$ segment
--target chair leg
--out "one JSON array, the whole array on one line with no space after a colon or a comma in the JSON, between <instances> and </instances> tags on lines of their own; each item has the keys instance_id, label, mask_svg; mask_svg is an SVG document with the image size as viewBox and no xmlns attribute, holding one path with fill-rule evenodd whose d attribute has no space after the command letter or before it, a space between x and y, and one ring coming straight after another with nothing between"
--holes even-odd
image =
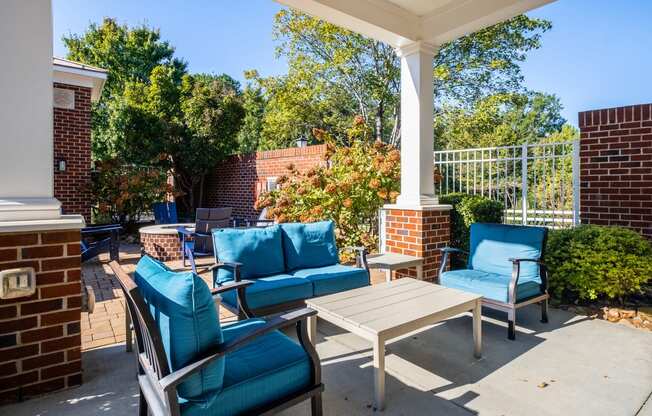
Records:
<instances>
[{"instance_id":1,"label":"chair leg","mask_svg":"<svg viewBox=\"0 0 652 416\"><path fill-rule=\"evenodd\" d=\"M515 340L515 309L512 309L512 310L508 312L508 339L511 340Z\"/></svg>"},{"instance_id":2,"label":"chair leg","mask_svg":"<svg viewBox=\"0 0 652 416\"><path fill-rule=\"evenodd\" d=\"M139 402L139 416L148 416L148 405L146 400L142 391L142 389L139 390L140 395Z\"/></svg>"},{"instance_id":3,"label":"chair leg","mask_svg":"<svg viewBox=\"0 0 652 416\"><path fill-rule=\"evenodd\" d=\"M323 412L322 404L322 400L321 393L319 393L314 396L312 396L311 401L311 415L314 416L322 416Z\"/></svg>"},{"instance_id":4,"label":"chair leg","mask_svg":"<svg viewBox=\"0 0 652 416\"><path fill-rule=\"evenodd\" d=\"M548 299L546 299L541 302L541 315L542 313L541 322L544 323L548 323Z\"/></svg>"}]
</instances>

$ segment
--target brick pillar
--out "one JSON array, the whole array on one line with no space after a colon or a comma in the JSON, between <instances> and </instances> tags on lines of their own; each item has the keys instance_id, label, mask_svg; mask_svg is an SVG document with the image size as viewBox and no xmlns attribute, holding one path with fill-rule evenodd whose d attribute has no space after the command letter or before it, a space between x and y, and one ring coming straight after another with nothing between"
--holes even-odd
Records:
<instances>
[{"instance_id":1,"label":"brick pillar","mask_svg":"<svg viewBox=\"0 0 652 416\"><path fill-rule=\"evenodd\" d=\"M82 214L88 224L91 220L91 196L90 192L91 172L91 88L81 87L58 83L54 83L55 102L53 113L54 180L54 195L61 203L62 210L66 214ZM60 95L70 94L69 100L63 106L55 99ZM63 159L66 164L65 171L59 171L58 162Z\"/></svg>"},{"instance_id":2,"label":"brick pillar","mask_svg":"<svg viewBox=\"0 0 652 416\"><path fill-rule=\"evenodd\" d=\"M437 281L438 272L441 262L441 254L439 249L450 244L450 212L451 206L445 205L430 206L417 209L407 209L390 206L386 207L386 224L385 228L386 238L386 252L391 252L424 258L423 275L425 280ZM393 278L410 277L416 278L416 269L405 269L394 272Z\"/></svg>"},{"instance_id":3,"label":"brick pillar","mask_svg":"<svg viewBox=\"0 0 652 416\"><path fill-rule=\"evenodd\" d=\"M580 141L580 169L581 221L586 224L613 225L628 227L652 239L652 161L652 104L630 106L588 111L579 113Z\"/></svg>"},{"instance_id":4,"label":"brick pillar","mask_svg":"<svg viewBox=\"0 0 652 416\"><path fill-rule=\"evenodd\" d=\"M32 396L81 384L81 344L80 327L81 289L80 234L79 230L0 234L0 270L22 267L34 267L36 274L36 293L29 297L0 300L0 403L18 401Z\"/></svg>"}]
</instances>

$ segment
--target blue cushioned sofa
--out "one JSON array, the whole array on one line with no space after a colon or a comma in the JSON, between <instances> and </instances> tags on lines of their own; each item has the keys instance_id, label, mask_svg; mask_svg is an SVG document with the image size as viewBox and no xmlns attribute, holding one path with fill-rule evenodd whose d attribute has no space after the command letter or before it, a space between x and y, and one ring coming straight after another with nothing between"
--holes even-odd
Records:
<instances>
[{"instance_id":1,"label":"blue cushioned sofa","mask_svg":"<svg viewBox=\"0 0 652 416\"><path fill-rule=\"evenodd\" d=\"M238 291L224 293L222 304L241 318L263 315L304 306L306 299L369 285L369 274L364 247L350 248L356 251L356 266L340 265L332 221L310 223L287 223L260 228L213 229L213 245L217 263L212 267L215 287L245 279L253 281L252 285Z\"/></svg>"},{"instance_id":2,"label":"blue cushioned sofa","mask_svg":"<svg viewBox=\"0 0 652 416\"><path fill-rule=\"evenodd\" d=\"M547 235L547 228L498 224L474 223L470 229L470 253L456 248L442 248L443 257L439 275L439 284L449 287L483 295L483 306L508 312L508 339L515 339L515 321L516 309L534 303L540 303L542 311L542 322L547 322L548 294L547 271L542 261ZM449 254L462 253L468 256L467 269L446 271Z\"/></svg>"},{"instance_id":3,"label":"blue cushioned sofa","mask_svg":"<svg viewBox=\"0 0 652 416\"><path fill-rule=\"evenodd\" d=\"M133 281L115 261L111 266L124 292L136 335L138 358L138 378L140 390L140 415L205 416L218 416L274 413L311 398L312 415L322 415L321 394L323 390L320 362L315 350L308 338L307 318L317 312L307 308L262 319L247 319L221 327L215 306L213 296L251 285L249 281L234 282L212 290L194 272L173 272L161 263L145 255L138 263ZM295 325L299 342L295 341L279 330Z\"/></svg>"}]
</instances>

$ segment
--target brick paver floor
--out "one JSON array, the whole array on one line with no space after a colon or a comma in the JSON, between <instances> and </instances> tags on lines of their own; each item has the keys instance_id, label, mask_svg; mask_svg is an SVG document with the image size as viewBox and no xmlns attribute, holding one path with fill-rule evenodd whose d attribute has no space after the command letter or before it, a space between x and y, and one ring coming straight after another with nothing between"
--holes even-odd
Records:
<instances>
[{"instance_id":1,"label":"brick paver floor","mask_svg":"<svg viewBox=\"0 0 652 416\"><path fill-rule=\"evenodd\" d=\"M125 310L123 294L108 264L108 255L102 254L97 258L83 264L82 269L83 284L92 288L96 299L93 313L82 313L81 323L82 335L82 351L112 344L125 342ZM120 263L127 273L132 273L140 257L140 249L139 245L121 244ZM224 308L220 308L220 322L233 321L236 317ZM372 270L372 283L377 283L385 280L384 273L377 270ZM177 270L189 270L189 267L184 269L180 260L166 263L170 268ZM208 284L212 285L210 273L205 271L200 266L200 275ZM198 266L211 264L213 259L203 259L198 261Z\"/></svg>"}]
</instances>

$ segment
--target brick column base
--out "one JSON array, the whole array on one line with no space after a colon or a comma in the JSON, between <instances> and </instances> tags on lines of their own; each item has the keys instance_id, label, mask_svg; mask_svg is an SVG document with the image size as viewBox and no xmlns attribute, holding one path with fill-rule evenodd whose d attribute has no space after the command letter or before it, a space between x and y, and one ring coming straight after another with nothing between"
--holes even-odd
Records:
<instances>
[{"instance_id":1,"label":"brick column base","mask_svg":"<svg viewBox=\"0 0 652 416\"><path fill-rule=\"evenodd\" d=\"M424 280L437 281L438 272L441 262L441 253L439 249L450 244L450 205L438 205L413 209L407 209L390 206L386 206L386 223L385 230L386 252L390 252L424 258L423 273ZM408 269L398 270L393 273L393 278L410 277L416 278L416 269Z\"/></svg>"},{"instance_id":2,"label":"brick column base","mask_svg":"<svg viewBox=\"0 0 652 416\"><path fill-rule=\"evenodd\" d=\"M74 230L18 233L0 233L0 270L24 267L34 267L36 275L36 292L28 297L0 300L0 404L18 401L38 395L81 384L81 336L80 332L81 312L80 230Z\"/></svg>"}]
</instances>

